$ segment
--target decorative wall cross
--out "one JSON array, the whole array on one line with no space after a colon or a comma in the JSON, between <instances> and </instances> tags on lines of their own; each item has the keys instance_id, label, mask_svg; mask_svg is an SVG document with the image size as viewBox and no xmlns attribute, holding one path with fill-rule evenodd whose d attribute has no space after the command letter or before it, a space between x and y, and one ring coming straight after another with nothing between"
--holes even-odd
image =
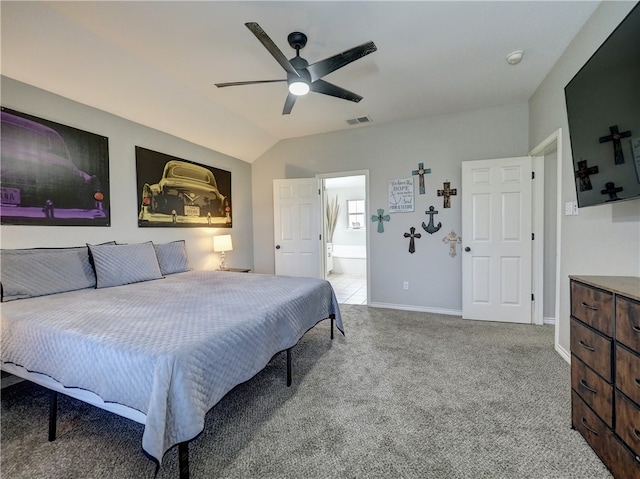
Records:
<instances>
[{"instance_id":1,"label":"decorative wall cross","mask_svg":"<svg viewBox=\"0 0 640 479\"><path fill-rule=\"evenodd\" d=\"M384 231L383 221L385 221L389 222L390 220L390 216L388 215L384 215L384 210L382 209L378 209L377 211L378 215L372 215L371 218L372 222L378 221L377 232L379 233L383 233Z\"/></svg>"},{"instance_id":2,"label":"decorative wall cross","mask_svg":"<svg viewBox=\"0 0 640 479\"><path fill-rule=\"evenodd\" d=\"M451 189L450 186L450 182L446 180L443 184L444 189L442 190L437 190L437 196L444 196L444 208L450 208L450 196L457 195L457 189Z\"/></svg>"},{"instance_id":3,"label":"decorative wall cross","mask_svg":"<svg viewBox=\"0 0 640 479\"><path fill-rule=\"evenodd\" d=\"M430 206L428 211L425 211L425 214L430 215L430 219L428 225L423 222L421 227L428 233L432 234L438 231L442 227L441 222L438 223L437 228L434 224L434 215L439 213L437 210L434 210L434 206Z\"/></svg>"},{"instance_id":4,"label":"decorative wall cross","mask_svg":"<svg viewBox=\"0 0 640 479\"><path fill-rule=\"evenodd\" d=\"M602 190L601 189L601 194L609 194L609 201L618 200L617 193L623 191L623 187L615 187L615 183L613 182L607 182L605 185L606 189Z\"/></svg>"},{"instance_id":5,"label":"decorative wall cross","mask_svg":"<svg viewBox=\"0 0 640 479\"><path fill-rule=\"evenodd\" d=\"M425 169L424 167L424 163L419 163L418 165L418 169L416 170L412 170L412 175L418 175L419 177L419 193L421 194L425 194L425 190L424 175L427 174L431 174L431 169L429 168Z\"/></svg>"},{"instance_id":6,"label":"decorative wall cross","mask_svg":"<svg viewBox=\"0 0 640 479\"><path fill-rule=\"evenodd\" d=\"M625 162L621 141L622 138L631 137L631 131L628 131L620 133L617 125L609 126L610 133L612 134L599 138L599 142L603 143L611 141L613 142L614 155L614 160L615 164L624 164Z\"/></svg>"},{"instance_id":7,"label":"decorative wall cross","mask_svg":"<svg viewBox=\"0 0 640 479\"><path fill-rule=\"evenodd\" d=\"M581 191L592 190L592 185L589 176L593 174L599 174L598 166L587 167L587 160L582 160L577 163L579 169L575 171L575 175L579 180L579 190Z\"/></svg>"},{"instance_id":8,"label":"decorative wall cross","mask_svg":"<svg viewBox=\"0 0 640 479\"><path fill-rule=\"evenodd\" d=\"M454 231L451 231L448 236L445 236L442 240L445 244L449 244L449 254L451 258L455 257L457 253L456 250L456 245L461 243L462 241L461 237L458 237Z\"/></svg>"},{"instance_id":9,"label":"decorative wall cross","mask_svg":"<svg viewBox=\"0 0 640 479\"><path fill-rule=\"evenodd\" d=\"M410 233L404 233L404 237L406 238L410 238L409 249L409 253L413 254L415 251L415 247L414 238L421 238L421 234L419 233L415 233L416 228L414 227L410 227Z\"/></svg>"}]
</instances>

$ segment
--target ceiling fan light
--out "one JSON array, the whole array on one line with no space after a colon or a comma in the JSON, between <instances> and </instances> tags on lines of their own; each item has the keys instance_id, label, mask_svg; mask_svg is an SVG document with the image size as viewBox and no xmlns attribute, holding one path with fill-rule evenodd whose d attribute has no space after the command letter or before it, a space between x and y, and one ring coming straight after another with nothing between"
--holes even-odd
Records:
<instances>
[{"instance_id":1,"label":"ceiling fan light","mask_svg":"<svg viewBox=\"0 0 640 479\"><path fill-rule=\"evenodd\" d=\"M300 96L305 95L310 91L310 87L306 82L300 81L295 81L290 83L288 87L290 93L294 95Z\"/></svg>"}]
</instances>

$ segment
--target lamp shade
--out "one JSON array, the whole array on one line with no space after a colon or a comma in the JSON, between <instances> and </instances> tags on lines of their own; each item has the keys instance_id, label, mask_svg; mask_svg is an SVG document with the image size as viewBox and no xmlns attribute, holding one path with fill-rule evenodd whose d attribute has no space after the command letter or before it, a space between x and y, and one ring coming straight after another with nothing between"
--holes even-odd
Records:
<instances>
[{"instance_id":1,"label":"lamp shade","mask_svg":"<svg viewBox=\"0 0 640 479\"><path fill-rule=\"evenodd\" d=\"M213 246L215 252L222 252L229 251L233 250L232 241L231 235L219 235L213 237Z\"/></svg>"}]
</instances>

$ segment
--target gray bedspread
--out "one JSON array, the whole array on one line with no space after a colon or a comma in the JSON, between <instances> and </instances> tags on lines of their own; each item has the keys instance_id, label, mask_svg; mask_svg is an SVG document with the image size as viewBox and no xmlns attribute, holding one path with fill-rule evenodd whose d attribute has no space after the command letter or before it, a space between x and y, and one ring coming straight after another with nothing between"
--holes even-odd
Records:
<instances>
[{"instance_id":1,"label":"gray bedspread","mask_svg":"<svg viewBox=\"0 0 640 479\"><path fill-rule=\"evenodd\" d=\"M205 413L234 387L254 376L278 352L294 346L305 333L317 323L333 314L338 328L344 333L339 307L330 283L318 279L209 271L193 271L168 276L163 279L103 289L87 289L16 301L2 304L1 360L23 366L30 371L46 374L67 387L83 388L97 394L106 402L115 402L138 410L147 415L141 447L159 462L167 450L175 444L192 439L203 430Z\"/></svg>"}]
</instances>

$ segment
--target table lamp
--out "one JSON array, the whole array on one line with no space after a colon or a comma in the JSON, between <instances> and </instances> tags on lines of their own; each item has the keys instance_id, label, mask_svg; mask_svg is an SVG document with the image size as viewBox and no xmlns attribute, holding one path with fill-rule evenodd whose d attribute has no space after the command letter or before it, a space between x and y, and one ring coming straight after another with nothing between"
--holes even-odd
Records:
<instances>
[{"instance_id":1,"label":"table lamp","mask_svg":"<svg viewBox=\"0 0 640 479\"><path fill-rule=\"evenodd\" d=\"M220 252L220 270L224 271L229 270L226 260L226 252L233 250L231 235L219 235L213 237L214 252Z\"/></svg>"}]
</instances>

